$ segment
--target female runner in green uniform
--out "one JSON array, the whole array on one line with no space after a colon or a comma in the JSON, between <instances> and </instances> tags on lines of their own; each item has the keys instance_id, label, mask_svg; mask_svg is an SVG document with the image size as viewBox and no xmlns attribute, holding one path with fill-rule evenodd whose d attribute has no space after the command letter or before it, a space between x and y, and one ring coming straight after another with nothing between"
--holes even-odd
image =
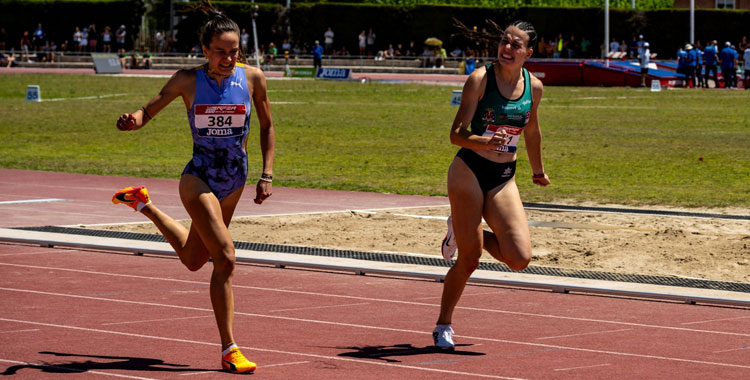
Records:
<instances>
[{"instance_id":1,"label":"female runner in green uniform","mask_svg":"<svg viewBox=\"0 0 750 380\"><path fill-rule=\"evenodd\" d=\"M463 88L461 103L450 131L450 142L461 147L449 169L447 186L452 215L448 221L448 233L442 245L443 256L450 261L458 248L460 252L455 263L446 276L442 296L440 313L433 334L435 346L444 349L454 349L452 315L469 277L478 266L483 249L514 270L522 270L528 265L532 254L527 219L515 180L516 148L522 133L533 174L533 183L544 187L550 183L543 166L541 152L541 133L537 116L537 109L542 97L543 84L522 66L532 54L536 41L536 31L530 23L515 22L502 31L498 48L497 62L480 68L470 75ZM482 217L487 223L492 231L482 230Z\"/></svg>"}]
</instances>

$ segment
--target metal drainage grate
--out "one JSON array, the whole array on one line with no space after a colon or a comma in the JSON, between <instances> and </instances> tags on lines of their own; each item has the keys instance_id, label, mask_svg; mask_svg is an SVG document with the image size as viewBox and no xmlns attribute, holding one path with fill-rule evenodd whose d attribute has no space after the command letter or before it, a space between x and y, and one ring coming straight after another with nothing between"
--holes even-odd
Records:
<instances>
[{"instance_id":1,"label":"metal drainage grate","mask_svg":"<svg viewBox=\"0 0 750 380\"><path fill-rule=\"evenodd\" d=\"M625 274L584 270L576 270L532 265L517 273L598 280L612 281L682 287L740 292L750 293L750 284L733 282L704 280L665 276ZM403 264L444 267L451 267L452 263L439 258L347 250L341 250L300 246L234 241L235 249L318 256L342 258ZM53 226L15 228L21 230L124 239L158 242L166 242L162 235ZM505 264L499 263L481 262L478 269L483 270L501 272L513 272Z\"/></svg>"}]
</instances>

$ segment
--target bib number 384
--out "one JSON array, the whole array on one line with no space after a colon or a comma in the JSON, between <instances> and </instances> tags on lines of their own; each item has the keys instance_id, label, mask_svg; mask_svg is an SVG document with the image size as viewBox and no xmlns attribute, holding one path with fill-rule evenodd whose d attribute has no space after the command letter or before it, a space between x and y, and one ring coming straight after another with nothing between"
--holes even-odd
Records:
<instances>
[{"instance_id":1,"label":"bib number 384","mask_svg":"<svg viewBox=\"0 0 750 380\"><path fill-rule=\"evenodd\" d=\"M245 113L246 109L244 104L231 104L209 105L195 105L195 125L198 131L198 135L202 137L210 137L217 138L242 136L245 122Z\"/></svg>"},{"instance_id":2,"label":"bib number 384","mask_svg":"<svg viewBox=\"0 0 750 380\"><path fill-rule=\"evenodd\" d=\"M500 130L505 130L508 136L508 140L506 144L494 150L501 153L515 153L517 149L517 145L519 141L523 128L506 125L488 125L486 130L482 136L490 137L494 135L494 133Z\"/></svg>"}]
</instances>

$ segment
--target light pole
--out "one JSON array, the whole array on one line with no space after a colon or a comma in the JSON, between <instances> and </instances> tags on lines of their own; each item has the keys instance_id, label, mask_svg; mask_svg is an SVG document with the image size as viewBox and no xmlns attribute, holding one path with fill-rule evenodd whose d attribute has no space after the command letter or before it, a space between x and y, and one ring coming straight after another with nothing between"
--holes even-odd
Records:
<instances>
[{"instance_id":1,"label":"light pole","mask_svg":"<svg viewBox=\"0 0 750 380\"><path fill-rule=\"evenodd\" d=\"M258 52L258 41L257 34L256 19L258 15L258 5L254 3L256 2L253 0L252 21L253 34L254 42L254 48L255 54L254 52L257 67L260 69L260 60Z\"/></svg>"}]
</instances>

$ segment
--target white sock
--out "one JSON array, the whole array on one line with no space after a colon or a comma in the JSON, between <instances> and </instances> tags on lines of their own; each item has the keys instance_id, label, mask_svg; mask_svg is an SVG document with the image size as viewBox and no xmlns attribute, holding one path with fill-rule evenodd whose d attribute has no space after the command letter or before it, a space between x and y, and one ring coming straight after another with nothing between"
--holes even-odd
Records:
<instances>
[{"instance_id":1,"label":"white sock","mask_svg":"<svg viewBox=\"0 0 750 380\"><path fill-rule=\"evenodd\" d=\"M226 355L230 350L234 348L238 348L238 347L235 343L232 344L222 352L222 357Z\"/></svg>"},{"instance_id":2,"label":"white sock","mask_svg":"<svg viewBox=\"0 0 750 380\"><path fill-rule=\"evenodd\" d=\"M437 323L436 328L440 328L438 329L443 330L451 327L451 324L438 324Z\"/></svg>"},{"instance_id":3,"label":"white sock","mask_svg":"<svg viewBox=\"0 0 750 380\"><path fill-rule=\"evenodd\" d=\"M149 204L151 204L151 201L150 201L147 203L139 202L136 207L136 211L140 212L143 208Z\"/></svg>"}]
</instances>

